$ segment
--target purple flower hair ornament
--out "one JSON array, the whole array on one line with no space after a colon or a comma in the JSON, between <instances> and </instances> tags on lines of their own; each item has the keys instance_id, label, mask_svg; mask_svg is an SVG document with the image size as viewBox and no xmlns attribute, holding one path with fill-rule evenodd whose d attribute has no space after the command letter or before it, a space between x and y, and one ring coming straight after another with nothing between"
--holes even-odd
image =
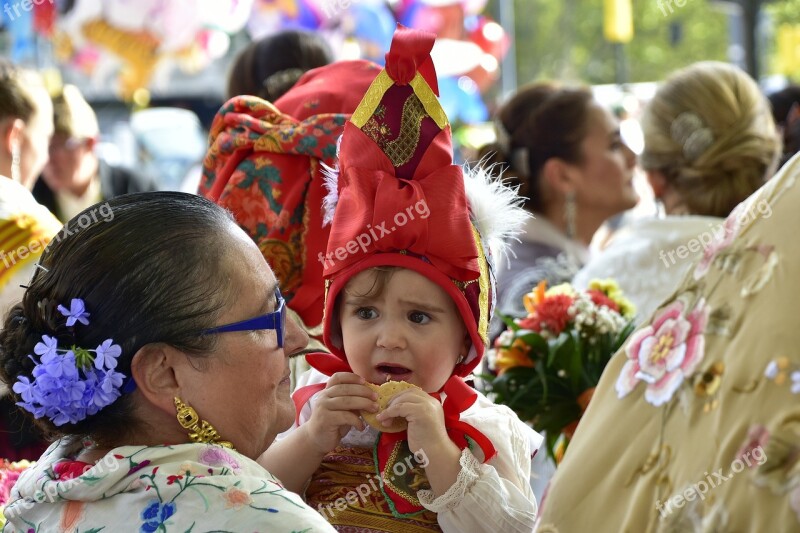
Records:
<instances>
[{"instance_id":1,"label":"purple flower hair ornament","mask_svg":"<svg viewBox=\"0 0 800 533\"><path fill-rule=\"evenodd\" d=\"M82 299L73 298L70 304L70 308L68 311L63 305L58 305L57 310L68 319L66 325L69 327L73 326L77 321L85 325L89 324L88 318L90 315L85 309L85 305Z\"/></svg>"},{"instance_id":2,"label":"purple flower hair ornament","mask_svg":"<svg viewBox=\"0 0 800 533\"><path fill-rule=\"evenodd\" d=\"M42 334L42 340L34 346L34 355L27 356L36 364L32 372L33 380L26 376L19 376L12 388L22 401L17 404L38 418L47 417L57 426L69 423L76 423L108 406L121 396L125 378L124 374L115 371L122 349L111 339L107 339L95 349L85 349L74 345L69 348L59 348L57 338ZM69 311L59 304L58 309L67 319L67 327L72 326L77 322L87 326L89 315L82 300L72 299Z\"/></svg>"}]
</instances>

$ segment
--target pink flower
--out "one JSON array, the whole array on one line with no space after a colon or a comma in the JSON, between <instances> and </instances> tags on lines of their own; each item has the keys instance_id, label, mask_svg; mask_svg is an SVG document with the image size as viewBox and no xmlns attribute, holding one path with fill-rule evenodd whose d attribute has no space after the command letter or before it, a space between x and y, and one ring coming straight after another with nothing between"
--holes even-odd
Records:
<instances>
[{"instance_id":1,"label":"pink flower","mask_svg":"<svg viewBox=\"0 0 800 533\"><path fill-rule=\"evenodd\" d=\"M757 466L758 457L755 457L753 462L744 459L750 459L754 454L752 453L757 450L756 456L764 456L764 449L769 440L770 434L764 425L754 425L749 429L748 434L744 442L736 454L736 458L740 459L751 467Z\"/></svg>"},{"instance_id":2,"label":"pink flower","mask_svg":"<svg viewBox=\"0 0 800 533\"><path fill-rule=\"evenodd\" d=\"M714 239L709 245L704 247L704 252L703 257L696 266L694 273L694 279L698 280L705 276L714 260L719 253L730 246L741 229L742 212L745 207L745 203L740 203L727 218L721 228L714 229Z\"/></svg>"},{"instance_id":3,"label":"pink flower","mask_svg":"<svg viewBox=\"0 0 800 533\"><path fill-rule=\"evenodd\" d=\"M4 505L10 498L11 490L17 481L21 473L34 463L28 461L10 462L0 458L0 506Z\"/></svg>"},{"instance_id":4,"label":"pink flower","mask_svg":"<svg viewBox=\"0 0 800 533\"><path fill-rule=\"evenodd\" d=\"M694 373L704 356L704 332L708 318L709 310L702 298L688 315L684 316L684 302L674 301L656 315L652 323L634 333L626 347L626 353L629 359L624 365L615 387L619 398L626 396L642 381L646 382L645 400L658 407L670 399L686 377Z\"/></svg>"},{"instance_id":5,"label":"pink flower","mask_svg":"<svg viewBox=\"0 0 800 533\"><path fill-rule=\"evenodd\" d=\"M790 505L797 517L798 521L800 521L800 486L798 486L789 494Z\"/></svg>"},{"instance_id":6,"label":"pink flower","mask_svg":"<svg viewBox=\"0 0 800 533\"><path fill-rule=\"evenodd\" d=\"M238 471L241 467L235 458L218 446L209 445L200 453L199 462L211 466L226 466L234 471Z\"/></svg>"}]
</instances>

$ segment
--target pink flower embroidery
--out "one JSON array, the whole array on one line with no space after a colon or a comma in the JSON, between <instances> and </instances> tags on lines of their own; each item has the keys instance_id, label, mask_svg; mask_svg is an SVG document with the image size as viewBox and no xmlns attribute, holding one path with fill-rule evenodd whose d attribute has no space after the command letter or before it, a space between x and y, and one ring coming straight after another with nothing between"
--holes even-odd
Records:
<instances>
[{"instance_id":1,"label":"pink flower embroidery","mask_svg":"<svg viewBox=\"0 0 800 533\"><path fill-rule=\"evenodd\" d=\"M683 316L684 303L678 300L673 302L657 314L652 323L633 334L626 348L626 353L629 359L625 364L617 381L616 388L619 398L626 396L642 381L646 382L645 400L658 407L670 399L686 377L694 373L704 356L704 332L707 323L709 311L703 298L696 306L687 316Z\"/></svg>"},{"instance_id":2,"label":"pink flower embroidery","mask_svg":"<svg viewBox=\"0 0 800 533\"><path fill-rule=\"evenodd\" d=\"M219 467L220 466L226 466L236 472L241 468L235 458L218 446L209 445L203 449L199 456L199 462L211 466Z\"/></svg>"},{"instance_id":3,"label":"pink flower embroidery","mask_svg":"<svg viewBox=\"0 0 800 533\"><path fill-rule=\"evenodd\" d=\"M702 258L697 265L694 272L694 279L698 280L705 276L714 260L719 253L730 246L740 231L742 224L742 212L745 208L745 202L738 205L726 219L721 227L717 227L714 231L714 239L709 245L704 247L704 253Z\"/></svg>"},{"instance_id":4,"label":"pink flower embroidery","mask_svg":"<svg viewBox=\"0 0 800 533\"><path fill-rule=\"evenodd\" d=\"M754 425L749 429L748 434L743 444L736 454L736 457L752 468L758 465L761 461L760 457L765 457L764 449L768 443L770 434L764 425Z\"/></svg>"},{"instance_id":5,"label":"pink flower embroidery","mask_svg":"<svg viewBox=\"0 0 800 533\"><path fill-rule=\"evenodd\" d=\"M237 510L245 506L250 505L253 501L249 493L235 487L230 487L222 494L226 508L233 508Z\"/></svg>"},{"instance_id":6,"label":"pink flower embroidery","mask_svg":"<svg viewBox=\"0 0 800 533\"><path fill-rule=\"evenodd\" d=\"M800 521L800 485L790 493L789 498L791 507L794 511L797 517L798 521Z\"/></svg>"}]
</instances>

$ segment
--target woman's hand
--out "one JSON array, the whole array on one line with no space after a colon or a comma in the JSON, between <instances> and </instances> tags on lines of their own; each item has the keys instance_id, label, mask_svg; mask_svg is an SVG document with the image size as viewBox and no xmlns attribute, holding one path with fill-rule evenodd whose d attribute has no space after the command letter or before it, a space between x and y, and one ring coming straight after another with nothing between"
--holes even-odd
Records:
<instances>
[{"instance_id":1,"label":"woman's hand","mask_svg":"<svg viewBox=\"0 0 800 533\"><path fill-rule=\"evenodd\" d=\"M300 428L306 428L306 434L320 453L325 454L333 450L352 427L356 427L360 430L365 430L365 424L358 413L363 410L377 412L379 408L376 402L378 396L374 391L365 385L366 381L361 377L353 373L341 372L333 375L328 381L325 388L318 395L315 399L311 418Z\"/></svg>"},{"instance_id":2,"label":"woman's hand","mask_svg":"<svg viewBox=\"0 0 800 533\"><path fill-rule=\"evenodd\" d=\"M423 454L427 463L425 470L432 490L437 497L443 495L456 480L461 467L459 462L461 451L451 440L446 431L443 407L441 402L418 387L401 393L391 400L388 407L376 417L383 423L391 423L391 418L398 417L405 418L408 423L407 436L410 452Z\"/></svg>"}]
</instances>

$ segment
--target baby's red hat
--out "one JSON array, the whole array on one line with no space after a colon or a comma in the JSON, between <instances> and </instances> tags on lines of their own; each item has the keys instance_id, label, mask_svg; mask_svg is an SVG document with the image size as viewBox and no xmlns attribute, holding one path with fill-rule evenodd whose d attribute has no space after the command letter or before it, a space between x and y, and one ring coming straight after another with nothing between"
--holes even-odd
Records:
<instances>
[{"instance_id":1,"label":"baby's red hat","mask_svg":"<svg viewBox=\"0 0 800 533\"><path fill-rule=\"evenodd\" d=\"M469 334L473 346L466 358L455 367L452 375L466 377L479 364L488 343L488 327L495 301L495 269L488 239L502 241L506 235L486 235L491 218L504 218L506 234L519 231L525 216L515 192L490 179L487 174L475 169L466 169L454 164L450 124L437 98L437 82L430 54L435 38L434 34L398 26L384 68L375 79L344 129L339 146L338 168L328 175L327 219L333 220L323 266L326 288L323 339L333 354L312 354L306 357L312 366L329 375L337 371L350 371L343 349L336 304L339 293L352 277L369 268L390 266L412 269L439 285L453 299ZM487 209L500 209L506 214L486 213ZM473 186L465 188L465 174ZM482 210L477 204L478 196L484 205Z\"/></svg>"}]
</instances>

